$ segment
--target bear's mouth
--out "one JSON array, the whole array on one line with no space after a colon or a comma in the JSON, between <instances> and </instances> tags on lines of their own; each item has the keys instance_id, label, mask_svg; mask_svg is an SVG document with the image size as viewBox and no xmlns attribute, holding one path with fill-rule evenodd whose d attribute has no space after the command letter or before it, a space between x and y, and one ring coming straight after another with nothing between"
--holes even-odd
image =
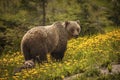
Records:
<instances>
[{"instance_id":1,"label":"bear's mouth","mask_svg":"<svg viewBox=\"0 0 120 80\"><path fill-rule=\"evenodd\" d=\"M75 38L78 38L78 36L75 36Z\"/></svg>"},{"instance_id":2,"label":"bear's mouth","mask_svg":"<svg viewBox=\"0 0 120 80\"><path fill-rule=\"evenodd\" d=\"M80 36L78 35L71 35L75 38L78 38Z\"/></svg>"},{"instance_id":3,"label":"bear's mouth","mask_svg":"<svg viewBox=\"0 0 120 80\"><path fill-rule=\"evenodd\" d=\"M75 36L75 38L78 38L80 36Z\"/></svg>"}]
</instances>

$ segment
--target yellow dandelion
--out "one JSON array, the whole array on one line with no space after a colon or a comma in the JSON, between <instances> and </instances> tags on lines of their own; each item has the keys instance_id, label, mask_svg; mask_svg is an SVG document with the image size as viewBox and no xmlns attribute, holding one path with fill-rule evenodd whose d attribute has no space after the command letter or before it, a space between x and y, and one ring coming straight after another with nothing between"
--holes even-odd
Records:
<instances>
[{"instance_id":1,"label":"yellow dandelion","mask_svg":"<svg viewBox=\"0 0 120 80\"><path fill-rule=\"evenodd\" d=\"M64 79L64 75L62 75L61 78Z\"/></svg>"},{"instance_id":2,"label":"yellow dandelion","mask_svg":"<svg viewBox=\"0 0 120 80\"><path fill-rule=\"evenodd\" d=\"M26 79L28 77L25 75L23 75L23 79Z\"/></svg>"},{"instance_id":3,"label":"yellow dandelion","mask_svg":"<svg viewBox=\"0 0 120 80\"><path fill-rule=\"evenodd\" d=\"M66 64L66 65L70 65L70 62L69 62L67 63Z\"/></svg>"},{"instance_id":4,"label":"yellow dandelion","mask_svg":"<svg viewBox=\"0 0 120 80\"><path fill-rule=\"evenodd\" d=\"M18 76L13 76L13 79L16 80L20 80L16 77Z\"/></svg>"},{"instance_id":5,"label":"yellow dandelion","mask_svg":"<svg viewBox=\"0 0 120 80\"><path fill-rule=\"evenodd\" d=\"M47 70L43 70L44 74L46 71Z\"/></svg>"},{"instance_id":6,"label":"yellow dandelion","mask_svg":"<svg viewBox=\"0 0 120 80\"><path fill-rule=\"evenodd\" d=\"M7 62L7 59L3 58L3 62Z\"/></svg>"},{"instance_id":7,"label":"yellow dandelion","mask_svg":"<svg viewBox=\"0 0 120 80\"><path fill-rule=\"evenodd\" d=\"M10 60L12 63L13 59L13 58L11 58Z\"/></svg>"},{"instance_id":8,"label":"yellow dandelion","mask_svg":"<svg viewBox=\"0 0 120 80\"><path fill-rule=\"evenodd\" d=\"M61 62L59 65L60 66L62 66Z\"/></svg>"},{"instance_id":9,"label":"yellow dandelion","mask_svg":"<svg viewBox=\"0 0 120 80\"><path fill-rule=\"evenodd\" d=\"M37 71L34 71L32 74L35 75L33 74L37 74Z\"/></svg>"}]
</instances>

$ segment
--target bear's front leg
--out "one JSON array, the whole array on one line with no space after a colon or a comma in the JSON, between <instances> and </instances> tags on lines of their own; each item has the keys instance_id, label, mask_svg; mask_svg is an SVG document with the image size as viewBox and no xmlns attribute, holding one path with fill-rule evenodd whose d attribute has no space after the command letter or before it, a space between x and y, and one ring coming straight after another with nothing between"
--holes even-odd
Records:
<instances>
[{"instance_id":1,"label":"bear's front leg","mask_svg":"<svg viewBox=\"0 0 120 80\"><path fill-rule=\"evenodd\" d=\"M65 51L66 51L66 48L61 48L63 49L55 50L52 52L51 53L51 57L53 60L60 61L63 59Z\"/></svg>"},{"instance_id":2,"label":"bear's front leg","mask_svg":"<svg viewBox=\"0 0 120 80\"><path fill-rule=\"evenodd\" d=\"M41 53L41 55L35 57L35 60L40 64L44 62L47 62L47 53Z\"/></svg>"}]
</instances>

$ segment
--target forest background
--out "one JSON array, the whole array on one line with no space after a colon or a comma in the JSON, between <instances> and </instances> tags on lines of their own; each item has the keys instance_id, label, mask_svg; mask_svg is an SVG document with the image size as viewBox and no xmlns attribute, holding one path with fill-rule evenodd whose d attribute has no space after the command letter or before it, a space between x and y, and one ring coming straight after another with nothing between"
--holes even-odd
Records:
<instances>
[{"instance_id":1,"label":"forest background","mask_svg":"<svg viewBox=\"0 0 120 80\"><path fill-rule=\"evenodd\" d=\"M119 26L120 24L120 0L0 0L0 56L2 53L7 54L5 53L10 53L18 51L20 51L20 42L22 37L25 33L28 30L33 27L40 25L48 25L53 23L56 21L79 20L80 20L81 25L82 29L82 33L81 31L80 36L93 35L98 33L102 33L106 32L103 30L106 28L114 28Z\"/></svg>"}]
</instances>

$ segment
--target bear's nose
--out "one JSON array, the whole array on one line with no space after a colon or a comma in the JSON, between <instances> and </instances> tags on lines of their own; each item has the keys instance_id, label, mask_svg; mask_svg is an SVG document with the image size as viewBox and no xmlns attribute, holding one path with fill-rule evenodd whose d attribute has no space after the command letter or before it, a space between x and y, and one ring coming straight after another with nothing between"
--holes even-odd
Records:
<instances>
[{"instance_id":1,"label":"bear's nose","mask_svg":"<svg viewBox=\"0 0 120 80\"><path fill-rule=\"evenodd\" d=\"M79 35L75 35L75 38L78 38Z\"/></svg>"}]
</instances>

